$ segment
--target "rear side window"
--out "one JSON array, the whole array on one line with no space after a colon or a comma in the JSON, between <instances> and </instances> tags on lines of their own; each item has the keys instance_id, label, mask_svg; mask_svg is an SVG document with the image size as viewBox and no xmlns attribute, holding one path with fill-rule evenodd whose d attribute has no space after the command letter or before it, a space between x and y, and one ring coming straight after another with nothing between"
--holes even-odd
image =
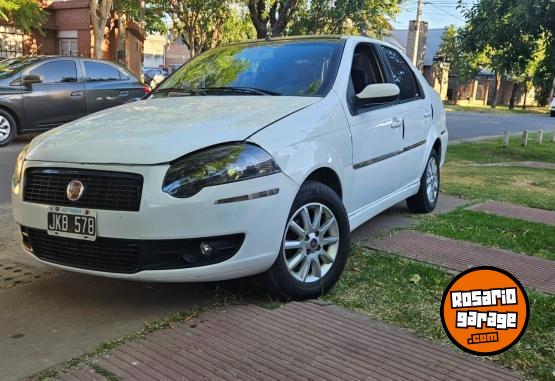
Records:
<instances>
[{"instance_id":1,"label":"rear side window","mask_svg":"<svg viewBox=\"0 0 555 381\"><path fill-rule=\"evenodd\" d=\"M74 61L68 60L63 60L59 61L53 61L45 63L31 70L28 74L41 76L43 84L49 84L77 82L77 73Z\"/></svg>"},{"instance_id":2,"label":"rear side window","mask_svg":"<svg viewBox=\"0 0 555 381\"><path fill-rule=\"evenodd\" d=\"M120 72L118 69L111 65L95 62L85 61L85 68L87 80L89 82L96 82L113 81L120 80Z\"/></svg>"},{"instance_id":3,"label":"rear side window","mask_svg":"<svg viewBox=\"0 0 555 381\"><path fill-rule=\"evenodd\" d=\"M409 65L399 53L393 49L382 46L382 49L391 69L393 77L393 82L399 86L400 90L400 100L402 101L409 100L420 97L420 91L413 72Z\"/></svg>"}]
</instances>

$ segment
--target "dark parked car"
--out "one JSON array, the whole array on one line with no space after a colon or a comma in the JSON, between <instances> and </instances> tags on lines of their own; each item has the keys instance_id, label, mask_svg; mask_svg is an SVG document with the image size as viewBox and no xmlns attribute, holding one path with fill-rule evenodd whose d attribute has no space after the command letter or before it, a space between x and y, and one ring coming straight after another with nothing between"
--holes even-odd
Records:
<instances>
[{"instance_id":1,"label":"dark parked car","mask_svg":"<svg viewBox=\"0 0 555 381\"><path fill-rule=\"evenodd\" d=\"M143 73L144 83L145 83L152 87L156 87L159 84L166 78L170 75L169 74L166 70L159 68L145 68L144 70L143 68Z\"/></svg>"},{"instance_id":2,"label":"dark parked car","mask_svg":"<svg viewBox=\"0 0 555 381\"><path fill-rule=\"evenodd\" d=\"M0 62L0 147L6 145L18 134L34 132L42 132L92 113L142 98L150 89L146 87L127 69L114 63L105 61L85 58L54 56L34 56L8 59Z\"/></svg>"}]
</instances>

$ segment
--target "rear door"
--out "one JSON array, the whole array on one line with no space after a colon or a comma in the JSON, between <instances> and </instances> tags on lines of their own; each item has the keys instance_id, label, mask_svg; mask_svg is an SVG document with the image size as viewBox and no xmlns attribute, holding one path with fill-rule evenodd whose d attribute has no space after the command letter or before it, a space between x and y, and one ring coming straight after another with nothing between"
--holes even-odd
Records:
<instances>
[{"instance_id":1,"label":"rear door","mask_svg":"<svg viewBox=\"0 0 555 381\"><path fill-rule=\"evenodd\" d=\"M84 92L84 86L78 74L79 69L74 59L67 59L62 58L42 63L24 72L23 75L38 75L43 79L41 83L26 86L22 86L26 125L33 130L45 130L79 118L86 114L86 108Z\"/></svg>"},{"instance_id":2,"label":"rear door","mask_svg":"<svg viewBox=\"0 0 555 381\"><path fill-rule=\"evenodd\" d=\"M117 66L109 63L89 60L83 60L83 66L85 74L86 102L86 108L88 114L123 104L137 96L136 93L143 90L133 85L128 74L124 72Z\"/></svg>"},{"instance_id":3,"label":"rear door","mask_svg":"<svg viewBox=\"0 0 555 381\"><path fill-rule=\"evenodd\" d=\"M350 103L350 111L347 115L352 135L353 155L353 166L354 170L352 202L355 210L378 201L393 193L399 188L401 177L399 154L402 150L404 144L402 122L396 111L396 107L394 103L389 104L355 107L354 103L355 95L361 92L367 85L387 82L388 76L380 60L380 53L374 44L360 43L355 48L351 69L350 82L347 92L347 99Z\"/></svg>"},{"instance_id":4,"label":"rear door","mask_svg":"<svg viewBox=\"0 0 555 381\"><path fill-rule=\"evenodd\" d=\"M397 84L401 90L399 104L394 107L396 115L403 121L403 147L400 183L400 188L420 180L422 164L427 154L426 147L428 133L432 122L433 112L430 100L425 98L425 93L412 68L401 54L393 48L381 46L381 50L383 54L383 59L389 67L390 78L389 82Z\"/></svg>"}]
</instances>

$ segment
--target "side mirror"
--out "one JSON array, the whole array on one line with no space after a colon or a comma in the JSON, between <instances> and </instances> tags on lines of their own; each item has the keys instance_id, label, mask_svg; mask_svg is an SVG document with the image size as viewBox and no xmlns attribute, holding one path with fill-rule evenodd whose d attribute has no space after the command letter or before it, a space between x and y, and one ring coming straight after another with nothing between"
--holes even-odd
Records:
<instances>
[{"instance_id":1,"label":"side mirror","mask_svg":"<svg viewBox=\"0 0 555 381\"><path fill-rule=\"evenodd\" d=\"M400 88L396 84L386 83L382 83L378 84L371 84L366 86L360 93L356 94L357 102L359 104L377 104L393 102L399 99L400 92Z\"/></svg>"},{"instance_id":2,"label":"side mirror","mask_svg":"<svg viewBox=\"0 0 555 381\"><path fill-rule=\"evenodd\" d=\"M21 85L26 86L24 85L28 85L42 83L43 80L42 80L41 76L35 75L26 75L21 78Z\"/></svg>"}]
</instances>

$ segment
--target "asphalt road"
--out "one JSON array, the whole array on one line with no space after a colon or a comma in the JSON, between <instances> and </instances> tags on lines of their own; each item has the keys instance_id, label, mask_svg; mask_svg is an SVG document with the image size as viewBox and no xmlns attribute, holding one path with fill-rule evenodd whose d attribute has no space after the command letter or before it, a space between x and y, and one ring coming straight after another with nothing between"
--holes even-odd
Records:
<instances>
[{"instance_id":1,"label":"asphalt road","mask_svg":"<svg viewBox=\"0 0 555 381\"><path fill-rule=\"evenodd\" d=\"M447 114L447 121L450 141L465 139L470 139L488 136L501 136L506 129L512 134L522 132L523 130L534 131L542 130L547 131L555 131L555 118L541 115L517 114L492 114L459 112L451 112Z\"/></svg>"}]
</instances>

